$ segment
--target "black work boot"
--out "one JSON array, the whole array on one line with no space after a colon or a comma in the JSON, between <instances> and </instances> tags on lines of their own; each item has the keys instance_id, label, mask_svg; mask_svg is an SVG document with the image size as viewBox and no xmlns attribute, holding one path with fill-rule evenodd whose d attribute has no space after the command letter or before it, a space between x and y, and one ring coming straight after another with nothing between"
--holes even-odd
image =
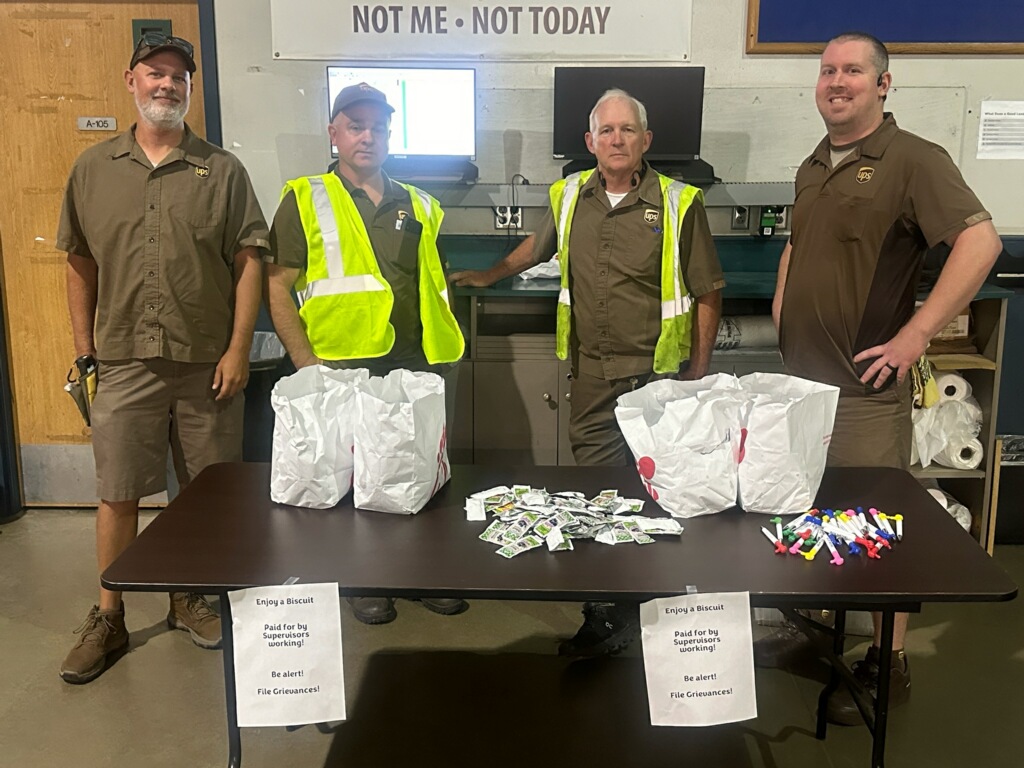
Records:
<instances>
[{"instance_id":1,"label":"black work boot","mask_svg":"<svg viewBox=\"0 0 1024 768\"><path fill-rule=\"evenodd\" d=\"M561 643L558 649L559 655L572 657L587 658L618 653L624 649L640 636L639 612L637 604L585 603L583 608L584 622L574 637Z\"/></svg>"},{"instance_id":2,"label":"black work boot","mask_svg":"<svg viewBox=\"0 0 1024 768\"><path fill-rule=\"evenodd\" d=\"M394 605L394 599L387 597L349 597L348 600L355 618L364 624L377 625L389 623L397 617L397 612Z\"/></svg>"},{"instance_id":3,"label":"black work boot","mask_svg":"<svg viewBox=\"0 0 1024 768\"><path fill-rule=\"evenodd\" d=\"M911 681L908 662L905 652L901 649L892 651L889 696L889 710L910 701ZM864 725L864 720L848 687L844 685L829 698L827 710L827 722L839 725ZM853 673L873 698L877 696L879 672L879 648L873 645L868 650L864 660L853 664Z\"/></svg>"}]
</instances>

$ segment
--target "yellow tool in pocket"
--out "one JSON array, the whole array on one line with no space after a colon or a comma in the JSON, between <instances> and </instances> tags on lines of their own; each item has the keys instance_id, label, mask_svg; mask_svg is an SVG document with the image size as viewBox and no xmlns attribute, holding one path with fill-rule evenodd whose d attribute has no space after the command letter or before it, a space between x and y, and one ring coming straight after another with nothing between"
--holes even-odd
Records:
<instances>
[{"instance_id":1,"label":"yellow tool in pocket","mask_svg":"<svg viewBox=\"0 0 1024 768\"><path fill-rule=\"evenodd\" d=\"M75 402L87 426L91 426L91 406L96 394L98 381L98 368L96 360L90 355L85 355L76 359L74 366L68 371L67 382L64 388ZM77 373L77 378L71 377Z\"/></svg>"}]
</instances>

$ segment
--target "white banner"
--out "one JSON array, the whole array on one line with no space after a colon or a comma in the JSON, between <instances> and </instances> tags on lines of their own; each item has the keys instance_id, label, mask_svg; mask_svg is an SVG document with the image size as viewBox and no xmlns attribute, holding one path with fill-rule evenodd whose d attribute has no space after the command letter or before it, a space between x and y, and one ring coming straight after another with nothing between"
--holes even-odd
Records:
<instances>
[{"instance_id":1,"label":"white banner","mask_svg":"<svg viewBox=\"0 0 1024 768\"><path fill-rule=\"evenodd\" d=\"M757 717L749 601L749 592L736 593L698 594L650 601L640 606L644 663L652 725L705 726L751 719Z\"/></svg>"},{"instance_id":2,"label":"white banner","mask_svg":"<svg viewBox=\"0 0 1024 768\"><path fill-rule=\"evenodd\" d=\"M476 0L449 0L442 4L418 2L359 3L348 0L271 0L273 56L280 59L377 60L571 60L689 62L692 0L606 0L594 4L578 0L563 0L557 5L507 3Z\"/></svg>"},{"instance_id":3,"label":"white banner","mask_svg":"<svg viewBox=\"0 0 1024 768\"><path fill-rule=\"evenodd\" d=\"M338 584L299 584L232 591L228 593L231 608L238 726L245 727L307 724L346 719Z\"/></svg>"}]
</instances>

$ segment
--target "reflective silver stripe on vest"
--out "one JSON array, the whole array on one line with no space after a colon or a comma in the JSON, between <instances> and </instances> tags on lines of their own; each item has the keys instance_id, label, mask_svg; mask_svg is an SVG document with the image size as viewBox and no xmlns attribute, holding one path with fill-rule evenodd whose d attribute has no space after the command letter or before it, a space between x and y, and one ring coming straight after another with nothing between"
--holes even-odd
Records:
<instances>
[{"instance_id":1,"label":"reflective silver stripe on vest","mask_svg":"<svg viewBox=\"0 0 1024 768\"><path fill-rule=\"evenodd\" d=\"M330 198L322 178L313 177L309 178L314 208L324 247L328 278L339 278L345 275L337 224Z\"/></svg>"},{"instance_id":2,"label":"reflective silver stripe on vest","mask_svg":"<svg viewBox=\"0 0 1024 768\"><path fill-rule=\"evenodd\" d=\"M367 274L357 276L321 279L308 284L304 290L299 294L300 302L304 302L314 297L319 297L344 294L379 291L385 290L385 286L380 283L373 275Z\"/></svg>"},{"instance_id":3,"label":"reflective silver stripe on vest","mask_svg":"<svg viewBox=\"0 0 1024 768\"><path fill-rule=\"evenodd\" d=\"M417 188L413 187L410 193L416 195L424 209L425 217L428 221L432 221L433 217L434 202L431 197ZM449 297L446 283L445 287L439 293L446 305L450 305Z\"/></svg>"},{"instance_id":4,"label":"reflective silver stripe on vest","mask_svg":"<svg viewBox=\"0 0 1024 768\"><path fill-rule=\"evenodd\" d=\"M679 215L681 194L686 186L678 182L672 182L666 190L666 197L668 221L662 237L668 237L671 232L676 242L676 252L678 254L680 225ZM674 300L662 302L661 312L663 320L671 319L689 311L692 301L690 295L682 296L682 286L680 278L680 271L678 261L673 271L674 288L673 292Z\"/></svg>"},{"instance_id":5,"label":"reflective silver stripe on vest","mask_svg":"<svg viewBox=\"0 0 1024 768\"><path fill-rule=\"evenodd\" d=\"M557 229L558 243L558 255L565 253L566 239L569 235L569 217L572 201L577 196L580 185L581 175L578 171L566 178L559 214L559 220ZM561 288L558 299L559 304L571 306L571 297L568 288Z\"/></svg>"},{"instance_id":6,"label":"reflective silver stripe on vest","mask_svg":"<svg viewBox=\"0 0 1024 768\"><path fill-rule=\"evenodd\" d=\"M567 177L563 191L562 202L559 214L558 237L558 247L559 253L563 252L564 241L568 236L569 222L568 220L572 202L575 198L579 190L581 173L575 173Z\"/></svg>"},{"instance_id":7,"label":"reflective silver stripe on vest","mask_svg":"<svg viewBox=\"0 0 1024 768\"><path fill-rule=\"evenodd\" d=\"M337 223L328 193L323 178L309 177L313 204L323 243L328 277L308 283L303 291L296 293L300 306L313 297L377 291L384 291L386 287L371 274L347 276L345 274Z\"/></svg>"}]
</instances>

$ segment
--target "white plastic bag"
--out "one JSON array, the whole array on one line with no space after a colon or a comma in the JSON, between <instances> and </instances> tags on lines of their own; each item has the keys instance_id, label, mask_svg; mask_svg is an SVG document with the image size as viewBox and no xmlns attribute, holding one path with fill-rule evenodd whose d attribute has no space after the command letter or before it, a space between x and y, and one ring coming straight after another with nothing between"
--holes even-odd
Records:
<instances>
[{"instance_id":1,"label":"white plastic bag","mask_svg":"<svg viewBox=\"0 0 1024 768\"><path fill-rule=\"evenodd\" d=\"M658 380L618 398L615 414L621 430L637 462L637 467L653 500L673 516L685 518L719 512L735 505L737 496L737 477L734 453L737 447L744 405L737 378L726 374L716 374L697 381Z\"/></svg>"},{"instance_id":2,"label":"white plastic bag","mask_svg":"<svg viewBox=\"0 0 1024 768\"><path fill-rule=\"evenodd\" d=\"M381 378L375 377L361 383L356 396L354 506L361 509L406 514L417 513L451 477L446 448L444 381L439 375L398 369Z\"/></svg>"},{"instance_id":3,"label":"white plastic bag","mask_svg":"<svg viewBox=\"0 0 1024 768\"><path fill-rule=\"evenodd\" d=\"M322 366L308 366L277 382L271 394L271 401L275 414L271 476L271 499L278 503L321 509L335 506L352 486L353 470L352 451L356 385L370 377L366 369L335 370Z\"/></svg>"},{"instance_id":4,"label":"white plastic bag","mask_svg":"<svg viewBox=\"0 0 1024 768\"><path fill-rule=\"evenodd\" d=\"M839 388L783 374L755 373L740 378L739 383L749 400L749 409L746 416L743 444L738 466L739 501L745 511L777 514L798 513L811 508L824 472L839 396Z\"/></svg>"}]
</instances>

